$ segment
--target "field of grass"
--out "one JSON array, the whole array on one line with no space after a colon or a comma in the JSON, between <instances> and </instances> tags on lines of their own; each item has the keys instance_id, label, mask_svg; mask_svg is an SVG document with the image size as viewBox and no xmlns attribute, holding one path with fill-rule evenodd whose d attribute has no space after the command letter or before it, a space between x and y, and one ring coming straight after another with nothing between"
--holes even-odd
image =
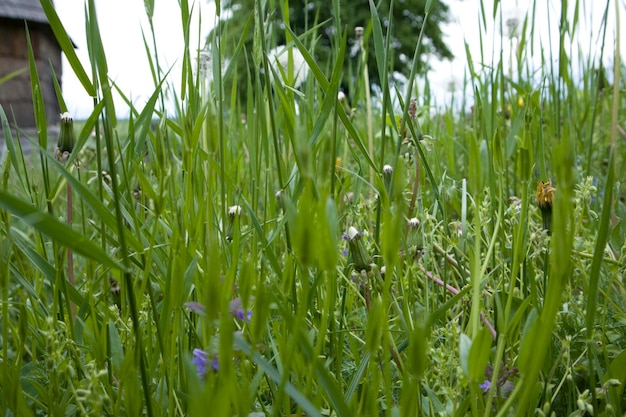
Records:
<instances>
[{"instance_id":1,"label":"field of grass","mask_svg":"<svg viewBox=\"0 0 626 417\"><path fill-rule=\"evenodd\" d=\"M152 64L156 92L141 110L130 106L130 119L118 121L112 94L124 95L108 77L93 0L85 4L91 65L82 66L48 0L42 0L56 35L78 78L95 98L92 116L76 125L73 151L49 155L45 128L34 140L35 155L22 155L19 138L8 131L7 108L0 110L9 153L0 161L0 416L263 416L584 416L623 416L626 412L626 203L626 133L626 84L620 74L625 68L618 52L603 66L590 58L580 58L571 38L578 21L560 18L559 49L538 51L545 65L532 69L528 57L536 28L531 14L515 37L517 55L479 67L472 64L484 58L466 55L470 66L461 103L434 109L427 81L423 92L411 87L420 75L413 69L406 89L382 88L381 95L370 94L367 70L357 64L352 75L340 69L354 33L337 19L324 24L335 28L334 67L321 69L309 52L314 37L291 33L288 65L281 71L267 53L272 47L264 29L255 31L255 51L236 50L228 61L218 37L209 46L211 61L198 72L195 67L208 55L188 51L183 61L183 84L174 91L158 61L158 46L146 36L146 53ZM373 38L379 71L385 74L389 47L387 28L372 2L372 20L364 35ZM234 61L252 57L262 70L232 83ZM297 90L294 63L302 55L309 75ZM601 40L619 51L619 18L615 37L607 32ZM181 26L189 27L190 3L181 0ZM268 6L258 1L254 17L261 28ZM349 98L340 94L341 78L355 81ZM238 102L237 85L248 85L248 101ZM175 93L176 113L164 112L166 99ZM197 51L197 35L188 35L184 50ZM606 2L606 13L619 15L620 2ZM482 19L497 21L500 12L483 9ZM36 100L36 118L46 126L42 103ZM34 96L38 94L37 76L31 67ZM59 96L63 110L72 98ZM579 6L563 0L564 9ZM61 146L71 139L66 129Z\"/></svg>"}]
</instances>

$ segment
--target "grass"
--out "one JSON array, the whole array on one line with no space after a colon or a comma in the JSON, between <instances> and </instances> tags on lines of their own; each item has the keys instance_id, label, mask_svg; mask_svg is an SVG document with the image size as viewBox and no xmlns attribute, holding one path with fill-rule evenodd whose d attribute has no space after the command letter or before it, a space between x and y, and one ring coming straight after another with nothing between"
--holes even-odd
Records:
<instances>
[{"instance_id":1,"label":"grass","mask_svg":"<svg viewBox=\"0 0 626 417\"><path fill-rule=\"evenodd\" d=\"M9 133L6 107L0 111L9 153L1 163L0 211L1 329L0 414L24 416L51 415L246 416L255 411L264 415L350 416L481 415L623 415L626 411L626 319L624 195L625 136L618 122L624 118L623 62L617 53L608 83L595 58L573 59L578 52L571 38L579 23L562 14L559 50L541 49L542 68L534 69L528 59L536 28L531 14L515 38L519 53L506 62L501 56L479 69L467 48L468 73L460 105L434 109L431 96L411 88L419 74L413 66L405 93L383 87L380 96L369 96L366 71L357 64L353 75L341 71L351 32L336 21L324 23L335 28L333 68L320 68L308 51L315 38L290 32L293 50L283 71L266 54L273 47L262 29L257 30L255 51L237 48L228 62L218 35L210 46L212 82L194 70L196 44L187 31L182 85L175 90L167 82L168 69L159 67L157 46L145 42L156 90L142 110L129 103L130 119L118 122L112 94L125 95L109 79L93 0L85 7L91 65L80 64L49 0L41 0L54 31L84 89L95 97L92 116L78 124L76 147L64 163L45 152L49 139L44 128L34 140L35 157L22 154L19 135ZM372 20L364 35L373 37L379 71L385 72L389 46L387 28L371 2ZM233 83L233 91L223 91L237 59L253 59L261 70ZM292 88L297 55L305 60L310 75L299 89ZM351 77L361 87L345 100L338 98L341 79ZM181 26L188 29L191 17L188 1L181 1ZM42 102L34 99L38 126L46 126ZM240 83L248 84L248 101L235 101ZM175 96L176 114L164 111L165 98ZM257 1L257 23L261 29L267 9ZM481 24L499 19L482 8ZM34 97L39 90L35 66L31 64ZM71 98L58 93L62 109Z\"/></svg>"}]
</instances>

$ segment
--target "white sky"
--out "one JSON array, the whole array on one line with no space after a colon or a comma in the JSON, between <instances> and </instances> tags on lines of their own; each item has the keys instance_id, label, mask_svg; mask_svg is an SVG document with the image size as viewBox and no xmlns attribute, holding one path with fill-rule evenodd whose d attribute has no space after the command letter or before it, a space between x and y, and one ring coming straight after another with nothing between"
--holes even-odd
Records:
<instances>
[{"instance_id":1,"label":"white sky","mask_svg":"<svg viewBox=\"0 0 626 417\"><path fill-rule=\"evenodd\" d=\"M147 100L154 88L142 37L142 29L152 49L152 42L143 0L96 0L98 17L111 77L124 92L141 108L141 103ZM446 29L446 41L456 57L453 62L434 62L429 78L438 101L445 101L450 99L450 85L461 88L466 64L464 39L468 42L474 63L480 61L480 51L479 0L447 0L452 16L452 22ZM180 85L181 60L183 53L183 38L178 0L155 0L154 23L160 62L163 68L173 68L168 81L178 89ZM536 30L534 55L528 49L527 58L540 65L541 42L547 51L551 39L553 49L558 51L558 25L561 2L556 0L539 0L535 18ZM578 32L580 48L585 54L589 51L597 58L601 39L599 33L600 21L606 2L597 0L580 0L581 5ZM56 9L69 34L78 47L77 54L88 69L86 41L84 26L84 0L55 0ZM63 81L64 96L70 111L77 119L87 118L92 107L92 99L86 95L64 58ZM192 45L200 39L201 44L215 21L215 6L213 0L190 0L193 10ZM492 51L502 49L507 63L510 46L508 40L500 47L500 28L494 28L492 16L493 0L483 0L487 21L491 23L483 34L483 45L486 61L490 63ZM521 20L534 2L530 0L502 0L501 4L505 22L509 17L518 16ZM612 63L614 34L615 6L611 0L605 53L607 65ZM118 99L118 115L124 116L128 115L128 108ZM622 43L622 56L626 56L626 38ZM621 4L621 21L624 21L624 4ZM575 1L570 1L570 8L574 7Z\"/></svg>"},{"instance_id":2,"label":"white sky","mask_svg":"<svg viewBox=\"0 0 626 417\"><path fill-rule=\"evenodd\" d=\"M150 70L143 39L144 34L153 55L153 42L143 0L96 0L97 14L109 70L109 76L119 87L138 107L150 97L155 89ZM160 64L164 72L172 68L168 81L179 90L184 49L182 22L178 0L155 0L153 21ZM77 46L76 53L90 75L85 30L85 0L54 0L55 8L66 30ZM93 100L84 91L82 86L75 76L64 55L63 58L63 93L69 112L77 119L87 118L93 108ZM200 45L204 45L204 40L215 20L215 6L212 0L196 0L193 6L192 26L190 40L191 45L197 45L202 34ZM128 106L120 99L116 100L117 115L128 116ZM191 11L193 0L189 0ZM202 28L199 33L200 19Z\"/></svg>"}]
</instances>

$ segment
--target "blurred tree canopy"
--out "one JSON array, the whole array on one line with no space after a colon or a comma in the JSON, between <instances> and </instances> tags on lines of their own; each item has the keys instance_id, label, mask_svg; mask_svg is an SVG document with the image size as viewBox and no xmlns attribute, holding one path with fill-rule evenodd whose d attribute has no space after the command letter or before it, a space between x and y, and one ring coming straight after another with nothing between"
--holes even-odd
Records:
<instances>
[{"instance_id":1,"label":"blurred tree canopy","mask_svg":"<svg viewBox=\"0 0 626 417\"><path fill-rule=\"evenodd\" d=\"M297 35L307 34L302 40L312 53L321 69L329 76L332 66L333 47L335 29L332 0L288 0L289 12L288 21L293 32ZM230 58L245 31L243 55L237 58L237 75L238 94L240 98L246 97L247 73L253 75L258 70L254 67L253 50L255 0L222 0L224 14L216 29L209 34L209 45L217 30L221 31L224 56ZM425 6L428 0L395 0L394 5L390 45L394 53L389 62L388 70L397 71L408 77L416 44L424 22ZM343 29L347 29L349 39L344 63L343 90L348 89L359 66L360 61L357 57L359 50L355 45L355 27L364 27L367 35L371 20L369 0L342 0L340 4L340 21ZM434 56L441 59L451 59L453 56L443 39L442 25L449 21L449 10L447 5L441 1L435 0L432 4L424 32L424 36L418 59L420 71L428 68L428 57ZM286 43L285 19L282 13L284 2L280 0L267 0L265 37L268 44L268 49ZM372 36L366 36L368 56L368 70L371 83L379 83L380 78L376 66ZM387 32L390 2L380 0L376 2L379 17L383 26L383 35ZM230 82L226 79L226 89L232 85L232 76ZM247 26L251 19L251 26Z\"/></svg>"}]
</instances>

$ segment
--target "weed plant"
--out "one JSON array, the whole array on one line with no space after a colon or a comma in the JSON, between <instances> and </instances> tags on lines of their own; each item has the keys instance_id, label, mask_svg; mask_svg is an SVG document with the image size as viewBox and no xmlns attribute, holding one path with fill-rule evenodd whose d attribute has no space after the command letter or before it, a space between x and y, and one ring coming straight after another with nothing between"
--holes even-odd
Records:
<instances>
[{"instance_id":1,"label":"weed plant","mask_svg":"<svg viewBox=\"0 0 626 417\"><path fill-rule=\"evenodd\" d=\"M344 28L339 16L318 25L334 30L333 67L320 69L310 52L315 31L299 34L289 31L287 0L258 1L246 30L254 30L255 46L252 51L221 44L219 32L206 46L189 32L193 9L187 0L180 0L180 22L185 34L182 85L169 84L169 68L161 67L153 31L144 40L155 92L140 109L110 80L93 0L84 7L90 62L82 64L49 0L40 0L73 71L94 100L92 116L81 122L72 152L59 162L51 153L32 48L30 71L38 132L33 138L9 131L10 109L0 108L7 150L1 162L0 213L0 279L1 295L0 416L146 415L151 416L414 416L418 415L621 416L626 412L626 251L624 166L626 162L623 64L619 54L619 17L615 37L605 31L599 38L614 57L581 57L572 40L579 21L567 19L567 11L580 5L562 0L557 49L532 49L536 29L533 15L526 16L511 40L517 46L511 59L466 56L469 68L460 102L435 109L427 80L424 93L414 87L420 75L414 65L404 89L387 86L390 19L378 14L374 1L362 37L373 38L375 47L360 53L374 54L383 83L380 94L370 94L367 70L357 61L352 74L341 71L354 39L354 28ZM264 16L278 8L284 13L289 46L282 68L267 52L275 46L265 30ZM239 59L251 60L259 70L242 77L232 70ZM129 120L117 120L113 94L126 98ZM480 26L499 19L501 3L494 10L479 10ZM303 59L308 75L302 85L295 87L298 60ZM605 2L605 15L619 15L620 2ZM21 141L32 140L35 154L23 155ZM238 102L237 86L247 84L248 99ZM340 92L341 81L353 83L350 98ZM63 112L72 99L57 91ZM530 64L530 56L542 58L540 69ZM145 1L150 22L155 1ZM166 101L173 97L175 112L166 111ZM422 35L417 32L415 49L418 54Z\"/></svg>"}]
</instances>

